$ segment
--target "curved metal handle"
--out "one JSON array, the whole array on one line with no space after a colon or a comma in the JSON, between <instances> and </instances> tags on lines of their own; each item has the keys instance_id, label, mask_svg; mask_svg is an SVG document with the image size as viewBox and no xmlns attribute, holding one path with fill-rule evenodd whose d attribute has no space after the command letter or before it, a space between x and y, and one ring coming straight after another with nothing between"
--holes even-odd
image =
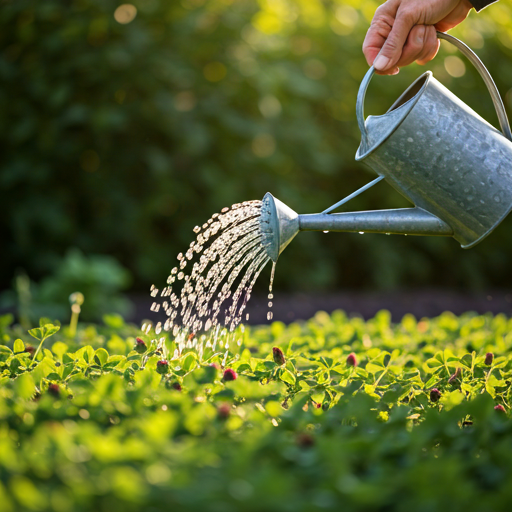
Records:
<instances>
[{"instance_id":1,"label":"curved metal handle","mask_svg":"<svg viewBox=\"0 0 512 512\"><path fill-rule=\"evenodd\" d=\"M512 141L512 134L507 114L505 110L503 102L493 79L485 66L476 54L464 43L453 36L438 31L436 36L440 39L446 40L458 48L473 65L477 70L484 81L490 94L497 114L502 132L506 138Z\"/></svg>"},{"instance_id":2,"label":"curved metal handle","mask_svg":"<svg viewBox=\"0 0 512 512\"><path fill-rule=\"evenodd\" d=\"M364 112L364 102L367 90L372 77L375 72L373 65L372 65L367 72L364 77L362 81L357 95L356 108L356 115L359 128L362 136L361 143L362 148L363 152L366 152L367 140L368 139L367 134L365 123Z\"/></svg>"},{"instance_id":3,"label":"curved metal handle","mask_svg":"<svg viewBox=\"0 0 512 512\"><path fill-rule=\"evenodd\" d=\"M464 43L453 36L438 31L436 36L440 39L446 40L458 48L474 66L477 70L482 78L489 92L495 108L503 135L508 139L512 141L512 133L504 105L498 90L490 74L485 66L476 54ZM367 133L365 125L364 110L364 101L369 83L375 72L374 66L371 66L362 81L358 92L356 104L356 114L359 127L362 137L361 145L363 150L366 150L367 138Z\"/></svg>"}]
</instances>

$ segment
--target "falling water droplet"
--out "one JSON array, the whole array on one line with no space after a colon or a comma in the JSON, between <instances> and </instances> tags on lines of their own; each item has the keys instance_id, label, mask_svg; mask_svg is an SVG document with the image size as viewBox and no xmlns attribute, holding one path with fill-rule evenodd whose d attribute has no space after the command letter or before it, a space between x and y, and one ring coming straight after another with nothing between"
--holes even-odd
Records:
<instances>
[{"instance_id":1,"label":"falling water droplet","mask_svg":"<svg viewBox=\"0 0 512 512\"><path fill-rule=\"evenodd\" d=\"M261 201L247 201L222 210L221 214L214 214L202 227L195 226L196 241L191 243L187 251L178 255L179 266L173 269L167 281L168 286L172 284L177 289L172 291L170 286L164 288L160 295L163 308L168 317L163 326L164 330L172 330L178 357L186 349L196 350L200 357L208 357L208 353L214 352L218 343L225 348L237 345L234 333L241 322L255 282L264 267L270 260L261 242L264 235L260 225ZM271 295L275 269L275 263L272 269L269 291ZM154 312L159 308L160 303L151 306ZM204 332L199 343L198 334L199 330ZM160 322L156 325L158 331L163 330ZM189 339L189 333L195 333L194 339ZM189 261L191 269L185 270ZM249 319L248 312L244 318ZM243 332L242 325L239 332Z\"/></svg>"}]
</instances>

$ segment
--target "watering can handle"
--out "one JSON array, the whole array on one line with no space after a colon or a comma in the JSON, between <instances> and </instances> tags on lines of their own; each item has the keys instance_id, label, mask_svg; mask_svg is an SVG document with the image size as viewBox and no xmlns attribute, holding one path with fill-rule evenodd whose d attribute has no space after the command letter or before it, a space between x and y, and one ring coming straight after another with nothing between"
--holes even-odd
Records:
<instances>
[{"instance_id":1,"label":"watering can handle","mask_svg":"<svg viewBox=\"0 0 512 512\"><path fill-rule=\"evenodd\" d=\"M483 79L491 96L499 121L502 132L505 137L512 141L512 133L506 112L499 92L489 72L477 55L464 43L458 39L445 33L437 31L437 35L439 39L443 39L451 43L461 51L475 67ZM357 96L356 109L357 120L362 137L362 144L365 145L367 140L367 134L365 125L364 110L364 101L369 83L375 71L372 65L361 83Z\"/></svg>"}]
</instances>

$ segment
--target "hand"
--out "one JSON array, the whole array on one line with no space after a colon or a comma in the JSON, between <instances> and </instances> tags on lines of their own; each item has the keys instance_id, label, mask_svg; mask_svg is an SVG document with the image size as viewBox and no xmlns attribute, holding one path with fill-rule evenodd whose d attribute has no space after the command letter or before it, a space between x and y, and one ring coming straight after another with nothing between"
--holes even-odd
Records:
<instances>
[{"instance_id":1,"label":"hand","mask_svg":"<svg viewBox=\"0 0 512 512\"><path fill-rule=\"evenodd\" d=\"M363 52L369 65L373 64L378 74L397 74L400 68L415 61L420 64L424 64L434 58L439 48L439 41L436 35L436 30L444 32L449 30L463 21L468 15L473 5L467 0L388 0L377 9L363 44Z\"/></svg>"}]
</instances>

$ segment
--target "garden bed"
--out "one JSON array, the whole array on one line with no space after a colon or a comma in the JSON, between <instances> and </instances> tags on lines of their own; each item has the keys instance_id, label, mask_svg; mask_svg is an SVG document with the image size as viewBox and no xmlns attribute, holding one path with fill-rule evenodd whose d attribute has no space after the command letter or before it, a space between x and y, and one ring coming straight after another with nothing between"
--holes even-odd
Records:
<instances>
[{"instance_id":1,"label":"garden bed","mask_svg":"<svg viewBox=\"0 0 512 512\"><path fill-rule=\"evenodd\" d=\"M174 342L168 338L160 354L150 338L140 337L140 330L115 316L105 317L105 326L83 325L73 334L68 326L53 327L46 321L31 335L12 325L7 315L0 320L0 511L42 510L69 511L109 510L251 511L390 510L506 510L511 502L512 451L509 413L512 367L512 320L503 315L443 314L437 318L417 320L409 314L395 325L385 310L366 322L337 311L330 315L321 312L308 322L248 328L239 334L242 344L224 362L225 353L201 359L190 349L173 361Z\"/></svg>"}]
</instances>

